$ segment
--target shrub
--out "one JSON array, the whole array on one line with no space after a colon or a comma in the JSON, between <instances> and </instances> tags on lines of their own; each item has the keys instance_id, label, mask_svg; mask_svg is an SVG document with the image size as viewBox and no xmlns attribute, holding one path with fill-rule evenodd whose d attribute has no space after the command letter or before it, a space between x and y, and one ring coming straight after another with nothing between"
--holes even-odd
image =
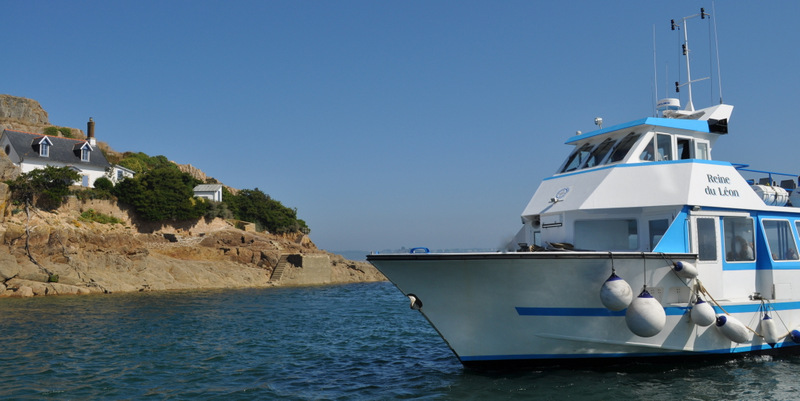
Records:
<instances>
[{"instance_id":1,"label":"shrub","mask_svg":"<svg viewBox=\"0 0 800 401\"><path fill-rule=\"evenodd\" d=\"M119 224L123 222L123 221L115 217L107 215L97 212L93 209L88 210L83 212L79 218L81 221L92 222L96 222L102 224Z\"/></svg>"},{"instance_id":2,"label":"shrub","mask_svg":"<svg viewBox=\"0 0 800 401\"><path fill-rule=\"evenodd\" d=\"M113 184L111 180L106 177L101 177L97 179L96 179L93 184L94 188L100 190L110 191L112 190L114 185Z\"/></svg>"},{"instance_id":3,"label":"shrub","mask_svg":"<svg viewBox=\"0 0 800 401\"><path fill-rule=\"evenodd\" d=\"M180 172L177 168L172 168L164 166L137 175L119 182L112 190L112 194L116 195L120 201L133 207L139 216L150 221L181 220L197 219L205 215L209 205L204 199L195 198L193 188L199 182L188 174Z\"/></svg>"},{"instance_id":4,"label":"shrub","mask_svg":"<svg viewBox=\"0 0 800 401\"><path fill-rule=\"evenodd\" d=\"M42 169L36 169L22 174L12 181L7 182L12 193L11 199L16 202L36 206L48 210L56 209L62 204L64 199L69 193L69 187L81 177L77 172L69 167L56 167L48 166Z\"/></svg>"}]
</instances>

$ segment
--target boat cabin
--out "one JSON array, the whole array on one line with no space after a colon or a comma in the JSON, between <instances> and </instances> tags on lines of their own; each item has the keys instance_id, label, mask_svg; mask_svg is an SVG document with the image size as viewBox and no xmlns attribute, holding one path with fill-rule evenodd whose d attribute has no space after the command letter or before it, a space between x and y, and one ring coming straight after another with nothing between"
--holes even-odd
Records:
<instances>
[{"instance_id":1,"label":"boat cabin","mask_svg":"<svg viewBox=\"0 0 800 401\"><path fill-rule=\"evenodd\" d=\"M523 227L507 249L525 250L561 249L618 252L661 252L698 254L699 262L713 264L721 268L719 280L710 281L739 293L779 295L782 290L773 288L738 288L739 275L720 276L723 270L747 272L752 276L759 269L773 273L782 268L800 269L797 244L800 240L800 195L795 177L780 181L786 188L777 185L774 176L785 174L748 170L747 166L712 160L713 145L720 136L727 134L727 119L733 107L720 104L709 109L684 113L666 112L662 118L646 118L576 136L565 142L575 147L553 176L544 180L522 214ZM766 176L760 179L744 177L759 173Z\"/></svg>"}]
</instances>

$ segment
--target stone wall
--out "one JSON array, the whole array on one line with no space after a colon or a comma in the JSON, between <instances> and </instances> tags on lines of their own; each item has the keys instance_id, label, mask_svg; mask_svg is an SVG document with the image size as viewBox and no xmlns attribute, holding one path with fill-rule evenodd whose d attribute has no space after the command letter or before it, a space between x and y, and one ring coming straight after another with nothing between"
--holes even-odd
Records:
<instances>
[{"instance_id":1,"label":"stone wall","mask_svg":"<svg viewBox=\"0 0 800 401\"><path fill-rule=\"evenodd\" d=\"M327 284L332 282L331 278L332 274L331 261L329 255L319 254L305 254L301 255L290 255L296 257L288 259L291 264L284 273L281 279L281 285L310 285Z\"/></svg>"}]
</instances>

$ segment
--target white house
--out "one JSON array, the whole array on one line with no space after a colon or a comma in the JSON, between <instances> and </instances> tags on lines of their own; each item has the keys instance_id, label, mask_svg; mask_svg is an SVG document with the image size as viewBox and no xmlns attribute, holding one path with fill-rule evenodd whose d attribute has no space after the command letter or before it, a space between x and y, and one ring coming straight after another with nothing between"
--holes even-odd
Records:
<instances>
[{"instance_id":1,"label":"white house","mask_svg":"<svg viewBox=\"0 0 800 401\"><path fill-rule=\"evenodd\" d=\"M220 202L222 201L222 184L202 184L197 186L193 189L194 193L194 196L199 197L205 198L213 201Z\"/></svg>"},{"instance_id":2,"label":"white house","mask_svg":"<svg viewBox=\"0 0 800 401\"><path fill-rule=\"evenodd\" d=\"M135 175L134 171L124 167L117 165L113 165L110 170L107 176L115 185L121 181L126 178L131 178Z\"/></svg>"},{"instance_id":3,"label":"white house","mask_svg":"<svg viewBox=\"0 0 800 401\"><path fill-rule=\"evenodd\" d=\"M21 168L22 173L26 173L38 168L43 168L47 166L72 168L82 176L80 185L92 188L95 180L106 175L106 171L110 168L110 164L101 151L97 148L93 130L94 122L90 120L89 125L89 131L86 140L82 140L9 130L4 130L0 136L0 146L13 163Z\"/></svg>"}]
</instances>

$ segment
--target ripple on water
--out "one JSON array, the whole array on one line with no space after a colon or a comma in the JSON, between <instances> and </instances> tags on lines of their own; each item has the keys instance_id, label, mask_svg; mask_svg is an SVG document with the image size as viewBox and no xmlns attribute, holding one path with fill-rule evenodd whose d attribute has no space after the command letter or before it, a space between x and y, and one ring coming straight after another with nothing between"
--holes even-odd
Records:
<instances>
[{"instance_id":1,"label":"ripple on water","mask_svg":"<svg viewBox=\"0 0 800 401\"><path fill-rule=\"evenodd\" d=\"M697 400L750 398L779 400L795 398L798 387L794 372L800 364L800 359L755 358L705 366L673 366L668 368L611 372L553 370L496 374L483 374L463 370L453 354L419 313L411 310L400 292L388 282L327 287L260 289L228 291L199 291L1 300L0 342L4 345L0 365L5 380L0 387L1 399L217 399L221 400L286 399L350 400L354 399L467 400L515 399L680 399Z\"/></svg>"}]
</instances>

